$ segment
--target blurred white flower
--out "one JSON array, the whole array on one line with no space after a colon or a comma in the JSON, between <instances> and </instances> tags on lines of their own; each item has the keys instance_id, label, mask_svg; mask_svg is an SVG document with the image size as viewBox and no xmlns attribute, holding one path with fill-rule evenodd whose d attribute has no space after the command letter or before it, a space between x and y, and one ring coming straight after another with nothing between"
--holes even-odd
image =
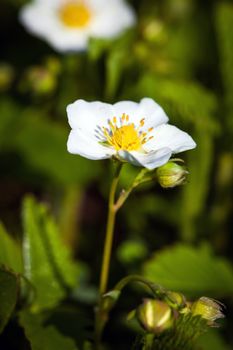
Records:
<instances>
[{"instance_id":1,"label":"blurred white flower","mask_svg":"<svg viewBox=\"0 0 233 350\"><path fill-rule=\"evenodd\" d=\"M188 150L196 147L196 144L190 136L176 127L168 124L168 118L164 111L156 102L149 98L144 98L138 103L127 101L118 102L112 105L100 102L87 102L83 100L78 100L72 104L68 105L67 110L69 123L72 129L70 133L67 146L70 153L77 154L92 160L103 159L115 157L122 161L126 161L138 166L140 166L150 169L156 168L164 164L168 161L172 154Z\"/></svg>"},{"instance_id":2,"label":"blurred white flower","mask_svg":"<svg viewBox=\"0 0 233 350\"><path fill-rule=\"evenodd\" d=\"M20 13L20 19L22 23L31 33L44 39L53 47L60 52L71 51L81 51L86 49L89 37L107 38L111 38L116 36L126 29L132 26L136 20L135 14L132 8L123 0L34 0L23 7Z\"/></svg>"}]
</instances>

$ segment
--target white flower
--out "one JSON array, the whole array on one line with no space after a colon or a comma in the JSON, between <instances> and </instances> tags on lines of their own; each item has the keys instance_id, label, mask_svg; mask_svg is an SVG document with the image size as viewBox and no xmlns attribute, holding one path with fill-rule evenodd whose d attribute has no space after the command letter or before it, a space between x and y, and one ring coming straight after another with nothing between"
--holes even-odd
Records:
<instances>
[{"instance_id":1,"label":"white flower","mask_svg":"<svg viewBox=\"0 0 233 350\"><path fill-rule=\"evenodd\" d=\"M45 40L57 50L61 52L70 51L80 51L86 49L89 37L111 38L116 36L126 29L132 26L136 20L135 14L132 8L122 0L35 0L23 7L20 13L20 19L23 25L33 34Z\"/></svg>"},{"instance_id":2,"label":"white flower","mask_svg":"<svg viewBox=\"0 0 233 350\"><path fill-rule=\"evenodd\" d=\"M150 169L156 168L166 163L173 153L181 152L197 147L192 138L185 132L172 125L167 124L168 118L164 111L156 102L149 98L144 98L138 103L127 101L118 102L112 105L100 102L87 102L83 100L78 100L72 104L68 105L67 110L69 123L72 129L70 133L67 146L70 153L77 154L92 160L103 159L114 157L127 162Z\"/></svg>"}]
</instances>

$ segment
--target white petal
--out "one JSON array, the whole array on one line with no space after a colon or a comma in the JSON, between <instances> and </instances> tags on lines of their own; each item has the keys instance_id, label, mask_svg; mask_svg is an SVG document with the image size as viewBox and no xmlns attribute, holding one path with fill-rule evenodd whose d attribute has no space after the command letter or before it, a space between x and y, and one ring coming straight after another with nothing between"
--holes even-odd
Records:
<instances>
[{"instance_id":1,"label":"white petal","mask_svg":"<svg viewBox=\"0 0 233 350\"><path fill-rule=\"evenodd\" d=\"M164 148L157 151L153 151L148 153L142 153L134 151L130 152L126 151L119 151L118 154L120 158L132 164L137 166L141 166L151 170L163 165L163 164L167 163L170 158L172 154L172 150L168 148Z\"/></svg>"},{"instance_id":2,"label":"white petal","mask_svg":"<svg viewBox=\"0 0 233 350\"><path fill-rule=\"evenodd\" d=\"M42 38L48 42L52 47L61 52L68 51L82 51L87 47L88 43L88 39L89 35L87 29L78 30L69 28L62 24L57 13L57 9L58 3L54 3L50 0L50 3L45 3L42 1L38 1L34 3L24 6L20 14L20 20L24 26L28 29L28 31Z\"/></svg>"},{"instance_id":3,"label":"white petal","mask_svg":"<svg viewBox=\"0 0 233 350\"><path fill-rule=\"evenodd\" d=\"M153 99L147 98L143 98L139 103L128 101L122 101L115 104L113 106L115 114L118 118L122 116L123 112L129 115L129 121L135 124L136 127L139 126L141 120L144 119L144 126L140 131L147 131L151 127L155 127L168 121L168 118L164 111Z\"/></svg>"},{"instance_id":4,"label":"white petal","mask_svg":"<svg viewBox=\"0 0 233 350\"><path fill-rule=\"evenodd\" d=\"M172 125L167 124L163 124L154 129L152 133L150 134L154 136L154 138L150 140L144 145L144 149L147 151L156 150L158 150L162 148L167 147L171 149L173 153L177 153L192 149L196 147L196 144L192 138L189 134Z\"/></svg>"},{"instance_id":5,"label":"white petal","mask_svg":"<svg viewBox=\"0 0 233 350\"><path fill-rule=\"evenodd\" d=\"M58 51L61 52L65 52L69 51L71 52L82 51L86 49L88 45L88 36L86 32L84 30L83 32L77 31L67 30L67 28L63 28L59 25L51 31L50 32L46 37L47 42L54 48Z\"/></svg>"},{"instance_id":6,"label":"white petal","mask_svg":"<svg viewBox=\"0 0 233 350\"><path fill-rule=\"evenodd\" d=\"M155 127L161 124L167 123L169 119L165 112L164 111L159 104L156 103L153 99L149 98L144 98L140 101L139 106L140 116L145 118L145 124L147 124L146 127Z\"/></svg>"},{"instance_id":7,"label":"white petal","mask_svg":"<svg viewBox=\"0 0 233 350\"><path fill-rule=\"evenodd\" d=\"M67 111L69 123L72 129L78 129L85 133L89 135L95 135L100 137L101 132L102 128L108 126L108 121L111 120L114 114L113 113L112 107L110 104L99 102L87 102L83 100L78 100L73 103L67 106Z\"/></svg>"},{"instance_id":8,"label":"white petal","mask_svg":"<svg viewBox=\"0 0 233 350\"><path fill-rule=\"evenodd\" d=\"M26 27L28 31L41 37L46 37L46 35L54 26L54 22L55 24L57 20L54 11L53 7L48 6L46 5L42 2L36 1L38 2L33 2L27 5L23 6L19 14L19 18L22 24Z\"/></svg>"},{"instance_id":9,"label":"white petal","mask_svg":"<svg viewBox=\"0 0 233 350\"><path fill-rule=\"evenodd\" d=\"M129 115L129 121L133 123L135 123L136 127L139 123L140 119L142 119L141 115L140 117L139 105L138 103L130 101L120 101L122 102L118 102L113 105L114 115L118 118L120 118L122 115L124 113L128 115Z\"/></svg>"},{"instance_id":10,"label":"white petal","mask_svg":"<svg viewBox=\"0 0 233 350\"><path fill-rule=\"evenodd\" d=\"M88 1L93 8L94 5L95 16L90 24L90 33L93 37L97 37L110 38L116 36L126 29L134 25L136 21L136 17L134 12L132 8L125 2L121 0L109 0L106 4L106 0L102 0L96 1Z\"/></svg>"},{"instance_id":11,"label":"white petal","mask_svg":"<svg viewBox=\"0 0 233 350\"><path fill-rule=\"evenodd\" d=\"M78 130L71 130L68 140L67 144L67 148L70 153L74 154L78 154L84 157L92 160L105 159L110 158L115 152L115 151L98 143L99 142L90 137L88 137L80 131Z\"/></svg>"}]
</instances>

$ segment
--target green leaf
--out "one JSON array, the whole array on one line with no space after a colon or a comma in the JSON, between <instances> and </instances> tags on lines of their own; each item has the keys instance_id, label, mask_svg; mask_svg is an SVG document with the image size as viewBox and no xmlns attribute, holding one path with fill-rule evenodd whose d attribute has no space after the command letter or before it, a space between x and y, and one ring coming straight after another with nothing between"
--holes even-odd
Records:
<instances>
[{"instance_id":1,"label":"green leaf","mask_svg":"<svg viewBox=\"0 0 233 350\"><path fill-rule=\"evenodd\" d=\"M169 116L178 122L182 121L193 125L202 129L210 130L214 132L218 131L219 126L215 118L215 114L217 106L217 100L215 95L200 84L196 82L170 79L162 79L152 75L145 75L141 80L137 88L140 95L141 95L143 91L143 95L153 98L164 107Z\"/></svg>"},{"instance_id":2,"label":"green leaf","mask_svg":"<svg viewBox=\"0 0 233 350\"><path fill-rule=\"evenodd\" d=\"M232 133L233 127L233 117L232 113L233 103L233 73L232 69L233 63L233 31L232 27L233 17L233 5L228 1L222 1L217 3L215 16L216 18L216 26L218 45L219 49L220 65L222 76L223 83L225 91L225 100L228 112L229 113L227 121ZM224 118L224 115L221 117Z\"/></svg>"},{"instance_id":3,"label":"green leaf","mask_svg":"<svg viewBox=\"0 0 233 350\"><path fill-rule=\"evenodd\" d=\"M0 148L9 149L11 149L14 144L14 138L9 141L9 136L12 132L13 133L15 134L18 128L19 121L18 118L19 113L19 109L15 103L11 100L7 98L1 98L0 103L0 114L1 118L0 129Z\"/></svg>"},{"instance_id":4,"label":"green leaf","mask_svg":"<svg viewBox=\"0 0 233 350\"><path fill-rule=\"evenodd\" d=\"M150 260L144 264L143 269L144 276L166 288L186 294L194 296L200 296L204 295L216 297L223 297L232 295L233 291L233 271L231 266L225 259L214 256L209 246L205 246L197 248L181 244L179 244L154 254Z\"/></svg>"},{"instance_id":5,"label":"green leaf","mask_svg":"<svg viewBox=\"0 0 233 350\"><path fill-rule=\"evenodd\" d=\"M54 326L50 325L45 325L43 316L38 314L33 314L26 311L20 312L20 325L24 328L26 336L29 341L31 345L31 350L53 350L57 349L62 350L77 350L77 347L75 343L71 338L67 337L60 333L58 331Z\"/></svg>"},{"instance_id":6,"label":"green leaf","mask_svg":"<svg viewBox=\"0 0 233 350\"><path fill-rule=\"evenodd\" d=\"M15 307L17 299L18 289L18 279L17 275L13 274L13 273L2 268L0 268L0 333L1 333L9 320L10 317Z\"/></svg>"},{"instance_id":7,"label":"green leaf","mask_svg":"<svg viewBox=\"0 0 233 350\"><path fill-rule=\"evenodd\" d=\"M92 171L93 164L88 160L76 155L69 154L67 150L67 143L69 131L69 127L67 122L67 129L57 123L49 121L49 117L45 118L44 112L42 116L38 110L30 109L22 114L22 122L15 138L16 150L21 153L28 164L38 171L47 176L59 185L76 184L80 184L84 185L90 182L91 179L98 177L100 169L100 163L96 162L94 164L95 171Z\"/></svg>"},{"instance_id":8,"label":"green leaf","mask_svg":"<svg viewBox=\"0 0 233 350\"><path fill-rule=\"evenodd\" d=\"M1 241L0 250L0 264L2 264L10 268L16 272L21 273L23 269L22 258L22 257L19 245L17 245L17 244L6 231L3 225L0 222L0 243Z\"/></svg>"},{"instance_id":9,"label":"green leaf","mask_svg":"<svg viewBox=\"0 0 233 350\"><path fill-rule=\"evenodd\" d=\"M205 334L201 336L198 340L198 345L200 346L200 350L230 350L230 348L225 342L221 336L220 337L219 331L212 329Z\"/></svg>"},{"instance_id":10,"label":"green leaf","mask_svg":"<svg viewBox=\"0 0 233 350\"><path fill-rule=\"evenodd\" d=\"M205 132L205 137L203 137L203 130L200 129L192 135L197 144L197 148L192 152L187 152L187 159L188 169L190 173L189 182L186 186L183 186L182 190L181 203L178 205L183 208L182 214L179 219L180 233L182 240L189 243L195 240L196 234L196 222L200 215L205 215L205 211L206 199L209 193L209 184L212 173L212 167L215 153L214 146L214 140L213 135L209 132Z\"/></svg>"},{"instance_id":11,"label":"green leaf","mask_svg":"<svg viewBox=\"0 0 233 350\"><path fill-rule=\"evenodd\" d=\"M62 243L56 226L53 220L47 211L46 207L38 203L31 197L27 197L24 202L23 209L23 222L24 226L23 249L23 253L25 273L26 277L32 282L36 289L36 299L33 306L35 310L54 306L65 296L68 287L72 287L76 284L78 276L78 270L76 265L71 258L70 251Z\"/></svg>"}]
</instances>

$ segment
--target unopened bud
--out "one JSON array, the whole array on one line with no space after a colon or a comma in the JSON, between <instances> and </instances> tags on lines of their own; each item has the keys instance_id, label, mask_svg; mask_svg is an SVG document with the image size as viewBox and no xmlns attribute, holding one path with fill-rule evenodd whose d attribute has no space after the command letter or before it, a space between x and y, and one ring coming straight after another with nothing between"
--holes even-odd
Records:
<instances>
[{"instance_id":1,"label":"unopened bud","mask_svg":"<svg viewBox=\"0 0 233 350\"><path fill-rule=\"evenodd\" d=\"M12 81L14 77L14 72L13 67L8 64L4 63L0 63L0 91L4 91L8 90L11 85Z\"/></svg>"},{"instance_id":2,"label":"unopened bud","mask_svg":"<svg viewBox=\"0 0 233 350\"><path fill-rule=\"evenodd\" d=\"M209 325L212 326L216 326L215 321L220 318L224 318L224 315L222 311L223 307L223 304L210 298L204 297L200 297L197 301L193 303L191 307L191 311L193 315L199 315L203 318L207 320Z\"/></svg>"},{"instance_id":3,"label":"unopened bud","mask_svg":"<svg viewBox=\"0 0 233 350\"><path fill-rule=\"evenodd\" d=\"M33 93L37 95L44 95L52 93L55 89L56 85L56 78L47 68L38 66L30 67L26 74L25 80L22 84L23 91L24 90L29 90Z\"/></svg>"},{"instance_id":4,"label":"unopened bud","mask_svg":"<svg viewBox=\"0 0 233 350\"><path fill-rule=\"evenodd\" d=\"M188 172L183 165L178 164L174 161L169 161L169 162L162 166L157 169L157 178L160 185L164 188L172 188L186 183Z\"/></svg>"},{"instance_id":5,"label":"unopened bud","mask_svg":"<svg viewBox=\"0 0 233 350\"><path fill-rule=\"evenodd\" d=\"M137 308L137 317L140 323L147 332L157 334L162 332L171 327L173 322L173 314L172 310L169 305L162 301L151 299L145 299L142 305Z\"/></svg>"},{"instance_id":6,"label":"unopened bud","mask_svg":"<svg viewBox=\"0 0 233 350\"><path fill-rule=\"evenodd\" d=\"M179 310L181 310L185 308L186 306L186 300L183 294L175 292L173 292L169 291L168 293L167 291L167 296L166 300L169 305L173 308Z\"/></svg>"}]
</instances>

